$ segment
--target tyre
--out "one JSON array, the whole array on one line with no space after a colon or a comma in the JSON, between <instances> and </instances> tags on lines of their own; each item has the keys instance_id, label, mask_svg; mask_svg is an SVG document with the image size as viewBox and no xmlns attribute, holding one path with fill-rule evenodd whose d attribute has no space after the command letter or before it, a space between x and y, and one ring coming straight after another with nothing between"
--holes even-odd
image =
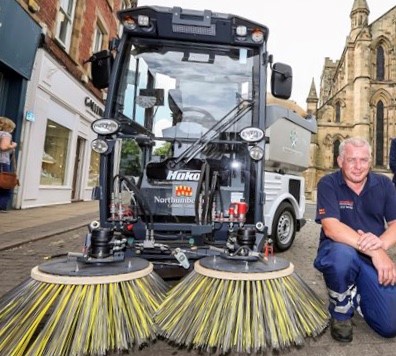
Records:
<instances>
[{"instance_id":1,"label":"tyre","mask_svg":"<svg viewBox=\"0 0 396 356\"><path fill-rule=\"evenodd\" d=\"M295 214L293 208L291 204L287 202L282 202L276 211L272 225L272 233L271 238L273 241L275 250L279 252L288 250L291 246L294 240L296 233L296 219Z\"/></svg>"}]
</instances>

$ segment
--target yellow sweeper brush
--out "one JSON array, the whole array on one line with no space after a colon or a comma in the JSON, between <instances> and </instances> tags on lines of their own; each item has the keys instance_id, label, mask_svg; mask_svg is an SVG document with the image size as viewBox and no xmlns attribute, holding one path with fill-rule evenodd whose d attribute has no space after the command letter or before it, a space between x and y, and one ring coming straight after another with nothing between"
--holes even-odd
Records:
<instances>
[{"instance_id":1,"label":"yellow sweeper brush","mask_svg":"<svg viewBox=\"0 0 396 356\"><path fill-rule=\"evenodd\" d=\"M141 258L132 258L106 265L100 264L82 264L65 258L44 263L32 269L30 278L6 294L0 301L0 355L57 355L104 355L111 351L119 351L141 346L156 338L157 329L153 320L154 313L165 296L167 289L165 282L153 271L153 264Z\"/></svg>"},{"instance_id":2,"label":"yellow sweeper brush","mask_svg":"<svg viewBox=\"0 0 396 356\"><path fill-rule=\"evenodd\" d=\"M196 262L192 271L171 290L157 311L155 319L159 326L161 335L176 344L209 352L223 353L232 352L252 353L285 348L295 345L303 345L305 337L314 337L322 333L328 324L329 316L325 305L294 271L293 265L284 259L277 257L270 257L267 262L262 260L254 261L231 260L217 256L203 258Z\"/></svg>"}]
</instances>

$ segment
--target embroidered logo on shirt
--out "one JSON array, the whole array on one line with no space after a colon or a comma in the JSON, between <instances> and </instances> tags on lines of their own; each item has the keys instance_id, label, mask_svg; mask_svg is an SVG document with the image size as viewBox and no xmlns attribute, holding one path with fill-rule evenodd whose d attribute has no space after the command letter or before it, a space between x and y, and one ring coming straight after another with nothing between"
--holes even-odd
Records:
<instances>
[{"instance_id":1,"label":"embroidered logo on shirt","mask_svg":"<svg viewBox=\"0 0 396 356\"><path fill-rule=\"evenodd\" d=\"M353 201L344 200L340 200L342 201L339 201L339 208L342 209L353 209Z\"/></svg>"},{"instance_id":2,"label":"embroidered logo on shirt","mask_svg":"<svg viewBox=\"0 0 396 356\"><path fill-rule=\"evenodd\" d=\"M319 208L318 212L320 216L321 215L325 215L326 214L326 210L323 208Z\"/></svg>"}]
</instances>

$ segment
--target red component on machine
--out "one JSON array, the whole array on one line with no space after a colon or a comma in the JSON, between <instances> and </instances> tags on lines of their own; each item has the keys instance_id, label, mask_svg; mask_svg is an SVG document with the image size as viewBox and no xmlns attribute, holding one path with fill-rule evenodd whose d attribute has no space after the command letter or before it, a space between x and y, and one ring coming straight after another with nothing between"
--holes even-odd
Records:
<instances>
[{"instance_id":1,"label":"red component on machine","mask_svg":"<svg viewBox=\"0 0 396 356\"><path fill-rule=\"evenodd\" d=\"M230 220L237 220L240 222L245 222L246 220L246 215L248 210L248 206L246 202L234 202L230 204L228 211Z\"/></svg>"},{"instance_id":2,"label":"red component on machine","mask_svg":"<svg viewBox=\"0 0 396 356\"><path fill-rule=\"evenodd\" d=\"M271 241L267 241L265 244L264 249L264 256L267 258L274 255L273 246L273 245Z\"/></svg>"},{"instance_id":3,"label":"red component on machine","mask_svg":"<svg viewBox=\"0 0 396 356\"><path fill-rule=\"evenodd\" d=\"M238 212L240 216L242 216L240 215L246 216L248 210L248 206L246 202L238 202L240 203L236 203L238 207Z\"/></svg>"},{"instance_id":4,"label":"red component on machine","mask_svg":"<svg viewBox=\"0 0 396 356\"><path fill-rule=\"evenodd\" d=\"M235 205L233 204L231 204L228 210L229 218L230 221L233 221L234 220L235 210Z\"/></svg>"}]
</instances>

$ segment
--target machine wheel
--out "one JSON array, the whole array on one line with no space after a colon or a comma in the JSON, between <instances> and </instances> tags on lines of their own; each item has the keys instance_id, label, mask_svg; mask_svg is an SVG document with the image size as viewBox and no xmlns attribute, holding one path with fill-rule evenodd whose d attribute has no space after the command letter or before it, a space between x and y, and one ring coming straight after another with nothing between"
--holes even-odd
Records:
<instances>
[{"instance_id":1,"label":"machine wheel","mask_svg":"<svg viewBox=\"0 0 396 356\"><path fill-rule=\"evenodd\" d=\"M276 251L284 251L288 250L291 246L294 240L296 233L296 219L294 211L291 204L287 202L282 202L278 208L275 214L272 226L272 233L271 237L274 243L274 247Z\"/></svg>"}]
</instances>

